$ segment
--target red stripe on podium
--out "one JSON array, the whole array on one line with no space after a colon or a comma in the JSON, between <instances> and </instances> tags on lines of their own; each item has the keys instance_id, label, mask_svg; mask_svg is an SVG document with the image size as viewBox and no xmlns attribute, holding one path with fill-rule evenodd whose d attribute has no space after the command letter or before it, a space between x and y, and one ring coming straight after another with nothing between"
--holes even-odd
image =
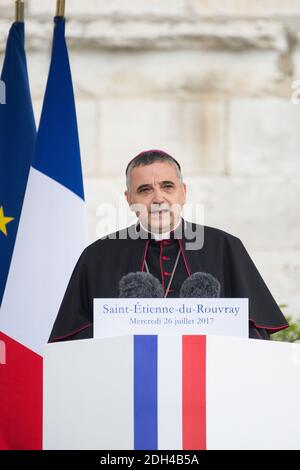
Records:
<instances>
[{"instance_id":1,"label":"red stripe on podium","mask_svg":"<svg viewBox=\"0 0 300 470\"><path fill-rule=\"evenodd\" d=\"M182 336L182 428L183 450L202 450L206 449L206 336L201 336L191 335L191 336Z\"/></svg>"}]
</instances>

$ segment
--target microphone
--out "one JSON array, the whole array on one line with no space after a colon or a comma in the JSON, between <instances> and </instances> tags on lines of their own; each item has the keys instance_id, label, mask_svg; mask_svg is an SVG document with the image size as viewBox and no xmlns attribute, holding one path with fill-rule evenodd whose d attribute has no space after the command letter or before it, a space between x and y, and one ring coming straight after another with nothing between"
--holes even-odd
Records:
<instances>
[{"instance_id":1,"label":"microphone","mask_svg":"<svg viewBox=\"0 0 300 470\"><path fill-rule=\"evenodd\" d=\"M164 298L164 291L162 286L158 279L149 273L141 272L132 272L122 277L119 282L119 298Z\"/></svg>"},{"instance_id":2,"label":"microphone","mask_svg":"<svg viewBox=\"0 0 300 470\"><path fill-rule=\"evenodd\" d=\"M179 296L182 298L216 298L220 297L221 291L221 285L219 281L214 276L209 273L201 272L196 272L187 278L183 283L181 287Z\"/></svg>"}]
</instances>

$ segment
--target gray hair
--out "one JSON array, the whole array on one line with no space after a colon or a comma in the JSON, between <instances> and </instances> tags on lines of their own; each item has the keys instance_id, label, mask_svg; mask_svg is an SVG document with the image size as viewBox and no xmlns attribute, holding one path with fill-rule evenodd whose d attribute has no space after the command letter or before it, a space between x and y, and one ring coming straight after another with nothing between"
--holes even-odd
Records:
<instances>
[{"instance_id":1,"label":"gray hair","mask_svg":"<svg viewBox=\"0 0 300 470\"><path fill-rule=\"evenodd\" d=\"M131 178L131 174L133 169L139 166L147 166L159 161L160 162L167 162L171 164L175 167L176 171L180 184L182 184L183 180L181 170L179 165L173 157L163 152L157 151L151 151L143 153L139 158L134 158L130 163L127 168L126 175L126 184L128 191L130 188Z\"/></svg>"}]
</instances>

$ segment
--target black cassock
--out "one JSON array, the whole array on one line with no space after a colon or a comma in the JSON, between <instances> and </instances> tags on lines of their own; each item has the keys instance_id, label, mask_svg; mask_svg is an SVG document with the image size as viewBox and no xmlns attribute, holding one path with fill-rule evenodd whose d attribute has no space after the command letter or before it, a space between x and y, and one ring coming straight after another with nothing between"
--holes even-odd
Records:
<instances>
[{"instance_id":1,"label":"black cassock","mask_svg":"<svg viewBox=\"0 0 300 470\"><path fill-rule=\"evenodd\" d=\"M119 296L119 282L122 277L130 272L145 271L145 259L148 263L149 272L158 278L166 289L179 249L181 251L179 262L174 275L168 297L179 297L179 290L184 280L194 272L208 272L218 279L221 285L221 297L249 298L249 338L269 339L269 335L288 326L287 322L242 243L237 237L215 228L195 224L182 220L179 228L172 232L168 240L156 241L137 224L96 241L85 249L76 264L49 339L50 342L68 340L89 338L93 337L93 298L113 298ZM199 239L204 239L203 247L198 247Z\"/></svg>"}]
</instances>

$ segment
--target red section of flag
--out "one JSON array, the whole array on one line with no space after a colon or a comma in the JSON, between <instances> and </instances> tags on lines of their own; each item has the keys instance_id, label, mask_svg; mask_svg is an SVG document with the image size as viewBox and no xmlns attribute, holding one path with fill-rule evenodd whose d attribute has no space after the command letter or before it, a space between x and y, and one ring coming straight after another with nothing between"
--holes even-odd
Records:
<instances>
[{"instance_id":1,"label":"red section of flag","mask_svg":"<svg viewBox=\"0 0 300 470\"><path fill-rule=\"evenodd\" d=\"M183 450L202 450L206 449L206 336L182 336L182 420Z\"/></svg>"},{"instance_id":2,"label":"red section of flag","mask_svg":"<svg viewBox=\"0 0 300 470\"><path fill-rule=\"evenodd\" d=\"M43 362L42 357L0 332L0 445L0 450L35 450L42 449L42 380Z\"/></svg>"}]
</instances>

